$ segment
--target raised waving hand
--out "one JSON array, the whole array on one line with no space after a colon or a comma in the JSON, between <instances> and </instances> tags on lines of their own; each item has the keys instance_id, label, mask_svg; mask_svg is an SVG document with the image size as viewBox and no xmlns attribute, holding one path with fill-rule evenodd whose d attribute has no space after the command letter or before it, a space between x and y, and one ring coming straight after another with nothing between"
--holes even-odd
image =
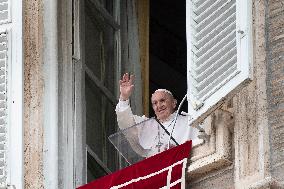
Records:
<instances>
[{"instance_id":1,"label":"raised waving hand","mask_svg":"<svg viewBox=\"0 0 284 189\"><path fill-rule=\"evenodd\" d=\"M119 81L120 89L120 100L128 100L132 93L134 88L134 75L130 75L127 73L126 73L121 77L123 78Z\"/></svg>"}]
</instances>

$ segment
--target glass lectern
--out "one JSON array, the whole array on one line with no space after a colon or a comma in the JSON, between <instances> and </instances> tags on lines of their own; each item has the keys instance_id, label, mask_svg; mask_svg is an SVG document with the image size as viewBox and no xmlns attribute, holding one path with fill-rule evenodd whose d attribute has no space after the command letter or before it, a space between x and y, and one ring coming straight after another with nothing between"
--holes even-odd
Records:
<instances>
[{"instance_id":1,"label":"glass lectern","mask_svg":"<svg viewBox=\"0 0 284 189\"><path fill-rule=\"evenodd\" d=\"M170 147L177 146L178 144L172 136L170 141L171 131L166 128L154 118L151 118L122 130L120 130L116 133L109 136L109 139L111 142L119 152L122 157L131 165L146 158L167 150L169 146Z\"/></svg>"}]
</instances>

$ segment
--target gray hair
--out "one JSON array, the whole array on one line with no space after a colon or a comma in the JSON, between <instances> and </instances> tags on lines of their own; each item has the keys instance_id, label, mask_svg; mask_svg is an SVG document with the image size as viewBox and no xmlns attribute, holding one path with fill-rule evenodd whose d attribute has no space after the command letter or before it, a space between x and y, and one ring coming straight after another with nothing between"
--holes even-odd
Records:
<instances>
[{"instance_id":1,"label":"gray hair","mask_svg":"<svg viewBox=\"0 0 284 189\"><path fill-rule=\"evenodd\" d=\"M169 94L173 97L173 96L172 92L166 89L159 89L155 90L155 92L153 94L157 92L165 92Z\"/></svg>"}]
</instances>

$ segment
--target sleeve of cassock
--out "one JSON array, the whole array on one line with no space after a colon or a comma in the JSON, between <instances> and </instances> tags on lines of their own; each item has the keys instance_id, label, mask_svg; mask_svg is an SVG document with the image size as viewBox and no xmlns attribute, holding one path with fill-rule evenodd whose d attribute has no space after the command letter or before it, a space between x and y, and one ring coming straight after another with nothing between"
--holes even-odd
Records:
<instances>
[{"instance_id":1,"label":"sleeve of cassock","mask_svg":"<svg viewBox=\"0 0 284 189\"><path fill-rule=\"evenodd\" d=\"M117 119L118 125L120 129L124 129L134 125L143 121L147 119L149 119L148 118L144 116L140 116L134 115L131 109L129 104L129 100L124 101L120 100L119 101L117 105L115 110L117 115Z\"/></svg>"},{"instance_id":2,"label":"sleeve of cassock","mask_svg":"<svg viewBox=\"0 0 284 189\"><path fill-rule=\"evenodd\" d=\"M117 119L118 125L120 129L125 129L143 121L149 118L146 117L144 116L138 116L133 114L129 104L129 100L123 101L120 100L115 109L117 115ZM142 148L139 142L138 134L139 136L139 131L136 127L134 128L133 128L126 133L125 132L125 136L132 148L135 152L143 157L146 157L148 152L148 151Z\"/></svg>"}]
</instances>

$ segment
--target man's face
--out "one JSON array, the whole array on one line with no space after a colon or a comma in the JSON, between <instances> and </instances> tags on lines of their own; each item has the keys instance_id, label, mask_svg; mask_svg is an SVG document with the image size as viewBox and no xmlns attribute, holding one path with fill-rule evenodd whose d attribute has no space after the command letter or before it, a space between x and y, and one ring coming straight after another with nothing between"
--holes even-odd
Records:
<instances>
[{"instance_id":1,"label":"man's face","mask_svg":"<svg viewBox=\"0 0 284 189\"><path fill-rule=\"evenodd\" d=\"M158 120L162 121L166 121L167 118L173 113L176 106L176 101L171 95L166 92L160 91L158 91L154 93L153 92L151 100L153 109Z\"/></svg>"}]
</instances>

